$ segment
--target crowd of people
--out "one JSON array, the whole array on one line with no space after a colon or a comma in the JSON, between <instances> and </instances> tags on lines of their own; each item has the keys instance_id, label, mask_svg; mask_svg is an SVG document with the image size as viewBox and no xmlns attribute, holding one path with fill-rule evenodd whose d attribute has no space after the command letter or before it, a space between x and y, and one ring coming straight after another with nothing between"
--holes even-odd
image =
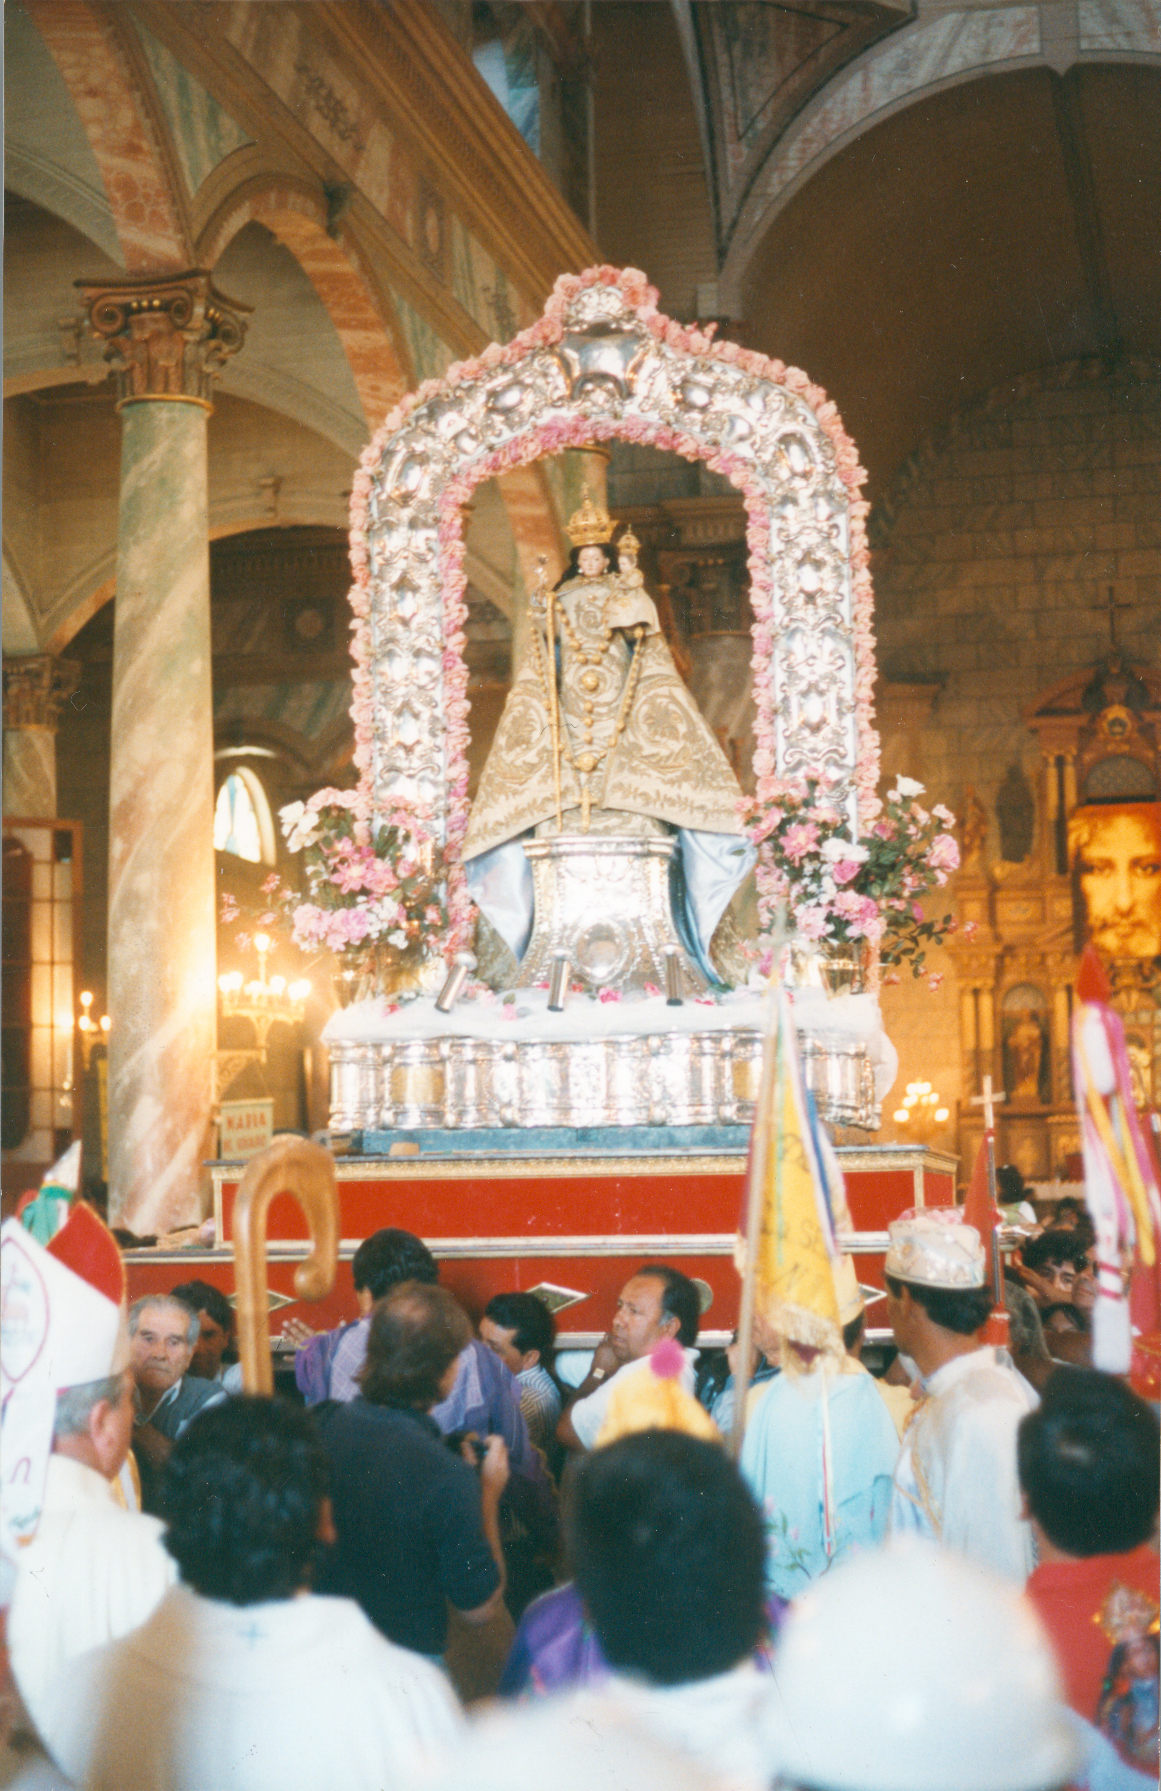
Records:
<instances>
[{"instance_id":1,"label":"crowd of people","mask_svg":"<svg viewBox=\"0 0 1161 1791\"><path fill-rule=\"evenodd\" d=\"M1158 1510L1161 1446L1156 1409L1123 1381L1084 1365L1092 1243L1083 1209L1026 1242L1011 1266L1012 1351L983 1342L993 1303L982 1240L956 1209L905 1214L890 1227L885 1307L895 1347L866 1367L864 1298L849 1258L838 1273L841 1350L789 1340L758 1312L740 1457L729 1450L739 1360L698 1351L699 1290L673 1265L647 1262L624 1284L609 1328L575 1387L558 1370L552 1314L530 1293L497 1294L473 1325L419 1238L388 1228L362 1242L352 1263L359 1317L329 1333L294 1326L296 1399L245 1396L231 1361L233 1309L214 1286L193 1280L141 1298L121 1321L113 1263L80 1208L47 1250L19 1233L18 1256L48 1289L48 1353L60 1365L39 1513L12 1586L6 1638L21 1709L0 1782L140 1791L316 1787L617 1785L640 1780L747 1791L779 1785L810 1791L1142 1791L1158 1779Z\"/></svg>"}]
</instances>

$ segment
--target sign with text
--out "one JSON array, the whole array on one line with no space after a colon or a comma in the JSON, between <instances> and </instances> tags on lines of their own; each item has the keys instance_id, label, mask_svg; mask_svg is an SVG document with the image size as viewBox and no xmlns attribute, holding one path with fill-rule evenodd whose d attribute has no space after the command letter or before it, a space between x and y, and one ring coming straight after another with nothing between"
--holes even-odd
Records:
<instances>
[{"instance_id":1,"label":"sign with text","mask_svg":"<svg viewBox=\"0 0 1161 1791\"><path fill-rule=\"evenodd\" d=\"M220 1105L220 1158L227 1160L249 1159L270 1144L273 1134L273 1099L257 1099L248 1101L224 1102Z\"/></svg>"}]
</instances>

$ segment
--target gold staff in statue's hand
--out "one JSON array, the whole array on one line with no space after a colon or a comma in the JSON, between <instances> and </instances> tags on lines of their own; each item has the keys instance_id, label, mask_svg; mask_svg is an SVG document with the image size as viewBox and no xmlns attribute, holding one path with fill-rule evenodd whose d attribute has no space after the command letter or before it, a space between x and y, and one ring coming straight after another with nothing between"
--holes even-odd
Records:
<instances>
[{"instance_id":1,"label":"gold staff in statue's hand","mask_svg":"<svg viewBox=\"0 0 1161 1791\"><path fill-rule=\"evenodd\" d=\"M274 1391L270 1345L266 1242L266 1222L270 1202L277 1194L288 1193L296 1197L309 1223L311 1252L295 1271L295 1292L301 1300L316 1301L325 1297L334 1285L337 1262L339 1211L333 1158L327 1150L303 1138L279 1138L249 1162L238 1187L233 1210L237 1330L245 1392L269 1395Z\"/></svg>"},{"instance_id":2,"label":"gold staff in statue's hand","mask_svg":"<svg viewBox=\"0 0 1161 1791\"><path fill-rule=\"evenodd\" d=\"M544 616L547 645L546 653L542 650L542 673L549 721L558 834L563 830L559 701L556 683L555 637L556 633L555 592L550 585L547 570L547 555L539 555L538 568L530 596L529 603L535 629L537 616Z\"/></svg>"}]
</instances>

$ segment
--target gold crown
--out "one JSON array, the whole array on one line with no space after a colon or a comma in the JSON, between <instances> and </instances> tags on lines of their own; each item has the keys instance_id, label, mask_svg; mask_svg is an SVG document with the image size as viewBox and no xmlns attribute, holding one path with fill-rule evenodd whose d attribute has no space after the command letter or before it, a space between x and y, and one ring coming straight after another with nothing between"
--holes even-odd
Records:
<instances>
[{"instance_id":1,"label":"gold crown","mask_svg":"<svg viewBox=\"0 0 1161 1791\"><path fill-rule=\"evenodd\" d=\"M584 503L568 521L566 532L575 547L607 544L612 536L614 524L605 510L594 505L591 497L586 496Z\"/></svg>"},{"instance_id":2,"label":"gold crown","mask_svg":"<svg viewBox=\"0 0 1161 1791\"><path fill-rule=\"evenodd\" d=\"M623 549L632 553L639 553L640 543L630 526L627 526L617 542L618 551Z\"/></svg>"}]
</instances>

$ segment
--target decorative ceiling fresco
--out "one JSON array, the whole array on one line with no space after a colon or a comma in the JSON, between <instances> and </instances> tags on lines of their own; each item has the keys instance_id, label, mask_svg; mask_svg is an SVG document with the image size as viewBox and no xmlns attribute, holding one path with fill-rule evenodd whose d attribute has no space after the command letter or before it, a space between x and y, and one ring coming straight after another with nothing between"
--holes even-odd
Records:
<instances>
[{"instance_id":1,"label":"decorative ceiling fresco","mask_svg":"<svg viewBox=\"0 0 1161 1791\"><path fill-rule=\"evenodd\" d=\"M698 109L720 253L726 255L747 196L772 149L800 109L844 64L915 16L913 5L881 0L813 0L799 5L787 0L674 0L674 10Z\"/></svg>"}]
</instances>

